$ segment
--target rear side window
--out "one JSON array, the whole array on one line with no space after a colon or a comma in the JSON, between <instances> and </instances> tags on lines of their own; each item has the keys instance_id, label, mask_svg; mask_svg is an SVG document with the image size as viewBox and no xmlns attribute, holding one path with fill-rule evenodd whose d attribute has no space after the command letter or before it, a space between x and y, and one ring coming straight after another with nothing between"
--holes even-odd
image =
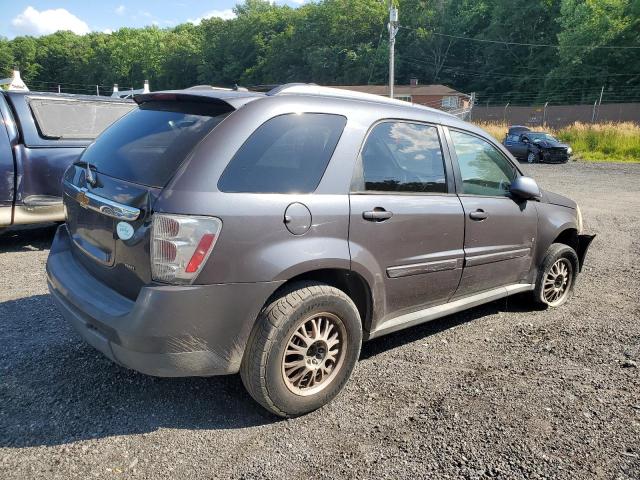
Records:
<instances>
[{"instance_id":1,"label":"rear side window","mask_svg":"<svg viewBox=\"0 0 640 480\"><path fill-rule=\"evenodd\" d=\"M102 134L85 152L80 160L88 162L101 173L130 182L156 187L163 187L198 143L229 114L231 107L207 103L175 102L150 102L142 104L139 108L123 118Z\"/></svg>"},{"instance_id":2,"label":"rear side window","mask_svg":"<svg viewBox=\"0 0 640 480\"><path fill-rule=\"evenodd\" d=\"M358 172L351 188L356 191L388 192L437 193L446 193L446 178L442 152L437 129L433 126L400 121L379 123L367 138L361 153Z\"/></svg>"},{"instance_id":3,"label":"rear side window","mask_svg":"<svg viewBox=\"0 0 640 480\"><path fill-rule=\"evenodd\" d=\"M51 98L29 98L29 104L35 119L40 135L45 138L60 139L94 139L108 127L127 113L137 107L134 102L119 102L97 101Z\"/></svg>"},{"instance_id":4,"label":"rear side window","mask_svg":"<svg viewBox=\"0 0 640 480\"><path fill-rule=\"evenodd\" d=\"M346 123L346 118L340 115L304 113L306 114L288 114L272 118L263 124L251 135L234 156L223 173L218 183L219 190L226 192L265 193L309 193L316 189L332 156Z\"/></svg>"}]
</instances>

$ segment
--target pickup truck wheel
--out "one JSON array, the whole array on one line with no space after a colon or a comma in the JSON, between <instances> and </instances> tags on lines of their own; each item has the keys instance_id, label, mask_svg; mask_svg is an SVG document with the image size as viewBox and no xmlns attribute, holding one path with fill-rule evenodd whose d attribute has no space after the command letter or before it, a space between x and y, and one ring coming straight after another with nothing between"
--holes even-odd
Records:
<instances>
[{"instance_id":1,"label":"pickup truck wheel","mask_svg":"<svg viewBox=\"0 0 640 480\"><path fill-rule=\"evenodd\" d=\"M534 297L535 301L541 304L552 307L558 307L562 305L567 301L571 294L576 280L578 269L578 258L576 252L570 247L564 244L554 243L548 249L539 271L534 292Z\"/></svg>"},{"instance_id":2,"label":"pickup truck wheel","mask_svg":"<svg viewBox=\"0 0 640 480\"><path fill-rule=\"evenodd\" d=\"M294 284L263 308L250 336L241 367L241 378L250 395L267 410L281 417L292 417L308 413L329 403L341 390L348 380L359 356L362 339L362 328L359 313L352 300L343 292L331 286L313 282Z\"/></svg>"}]
</instances>

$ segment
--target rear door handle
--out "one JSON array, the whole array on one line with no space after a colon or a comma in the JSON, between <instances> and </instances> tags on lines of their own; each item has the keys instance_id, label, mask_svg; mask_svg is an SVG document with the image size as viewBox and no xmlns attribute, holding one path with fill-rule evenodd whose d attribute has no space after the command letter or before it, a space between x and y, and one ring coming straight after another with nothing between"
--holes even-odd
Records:
<instances>
[{"instance_id":1,"label":"rear door handle","mask_svg":"<svg viewBox=\"0 0 640 480\"><path fill-rule=\"evenodd\" d=\"M362 215L365 220L379 222L386 220L392 217L393 213L384 209L385 208L377 207L371 211L365 211Z\"/></svg>"},{"instance_id":2,"label":"rear door handle","mask_svg":"<svg viewBox=\"0 0 640 480\"><path fill-rule=\"evenodd\" d=\"M488 214L483 210L479 209L475 211L470 213L469 216L472 220L479 221L486 220L484 219L488 218Z\"/></svg>"}]
</instances>

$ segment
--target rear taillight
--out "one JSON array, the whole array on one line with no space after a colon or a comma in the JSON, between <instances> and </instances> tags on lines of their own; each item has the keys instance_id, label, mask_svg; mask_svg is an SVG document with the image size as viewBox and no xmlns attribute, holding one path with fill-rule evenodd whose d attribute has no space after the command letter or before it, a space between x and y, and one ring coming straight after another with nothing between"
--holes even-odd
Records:
<instances>
[{"instance_id":1,"label":"rear taillight","mask_svg":"<svg viewBox=\"0 0 640 480\"><path fill-rule=\"evenodd\" d=\"M152 276L155 281L179 284L192 284L211 253L222 228L222 223L220 219L212 217L166 214L157 214L153 214L151 241L151 264Z\"/></svg>"}]
</instances>

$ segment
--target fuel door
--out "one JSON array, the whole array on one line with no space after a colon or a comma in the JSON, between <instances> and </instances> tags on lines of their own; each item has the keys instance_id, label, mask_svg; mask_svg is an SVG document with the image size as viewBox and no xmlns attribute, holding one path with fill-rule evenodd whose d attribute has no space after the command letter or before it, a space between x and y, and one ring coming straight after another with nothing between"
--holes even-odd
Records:
<instances>
[{"instance_id":1,"label":"fuel door","mask_svg":"<svg viewBox=\"0 0 640 480\"><path fill-rule=\"evenodd\" d=\"M303 235L309 230L312 223L312 216L310 211L303 203L296 202L289 205L286 209L284 215L284 223L289 232L295 235Z\"/></svg>"}]
</instances>

